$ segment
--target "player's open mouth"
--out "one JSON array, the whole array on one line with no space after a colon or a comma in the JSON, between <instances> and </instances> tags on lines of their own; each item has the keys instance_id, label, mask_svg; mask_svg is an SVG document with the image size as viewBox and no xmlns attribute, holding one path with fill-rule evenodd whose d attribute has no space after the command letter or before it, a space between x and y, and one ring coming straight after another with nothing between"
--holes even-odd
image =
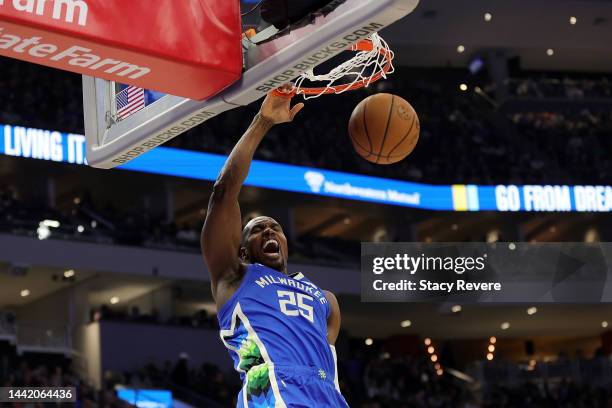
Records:
<instances>
[{"instance_id":1,"label":"player's open mouth","mask_svg":"<svg viewBox=\"0 0 612 408\"><path fill-rule=\"evenodd\" d=\"M272 239L270 239L264 243L263 250L264 254L278 254L280 249L280 245L279 244L276 240Z\"/></svg>"}]
</instances>

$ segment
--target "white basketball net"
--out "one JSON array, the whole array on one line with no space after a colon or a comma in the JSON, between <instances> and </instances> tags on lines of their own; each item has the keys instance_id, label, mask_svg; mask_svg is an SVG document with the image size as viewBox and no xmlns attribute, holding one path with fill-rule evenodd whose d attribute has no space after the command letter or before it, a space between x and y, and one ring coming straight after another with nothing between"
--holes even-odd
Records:
<instances>
[{"instance_id":1,"label":"white basketball net","mask_svg":"<svg viewBox=\"0 0 612 408\"><path fill-rule=\"evenodd\" d=\"M351 59L345 62L326 74L316 75L312 69L304 72L295 82L296 93L303 95L304 99L309 99L316 98L324 94L333 93L341 93L354 89L357 84L361 82L366 88L374 81L382 78L386 79L388 74L392 74L394 71L392 61L395 55L386 42L377 33L373 33L368 38L371 42L373 46L371 51L360 51ZM304 89L309 87L303 86L306 80L313 82L328 82L325 87L317 88L317 93L305 92ZM390 69L385 72L385 67L390 65Z\"/></svg>"}]
</instances>

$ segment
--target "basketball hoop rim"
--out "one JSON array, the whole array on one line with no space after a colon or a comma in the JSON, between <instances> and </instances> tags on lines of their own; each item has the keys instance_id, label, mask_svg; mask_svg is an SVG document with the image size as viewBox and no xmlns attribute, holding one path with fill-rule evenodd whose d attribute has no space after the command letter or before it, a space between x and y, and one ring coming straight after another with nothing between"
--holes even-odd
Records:
<instances>
[{"instance_id":1,"label":"basketball hoop rim","mask_svg":"<svg viewBox=\"0 0 612 408\"><path fill-rule=\"evenodd\" d=\"M386 62L380 71L369 77L350 84L334 85L326 87L302 87L298 89L294 88L291 92L284 92L279 88L272 90L272 95L282 97L292 98L297 95L315 95L334 94L361 89L372 83L374 83L385 77L393 68L393 61L394 57L393 52L388 49L380 48L378 53L384 57ZM346 50L353 51L363 51L368 52L373 51L374 47L372 40L368 39L363 39Z\"/></svg>"}]
</instances>

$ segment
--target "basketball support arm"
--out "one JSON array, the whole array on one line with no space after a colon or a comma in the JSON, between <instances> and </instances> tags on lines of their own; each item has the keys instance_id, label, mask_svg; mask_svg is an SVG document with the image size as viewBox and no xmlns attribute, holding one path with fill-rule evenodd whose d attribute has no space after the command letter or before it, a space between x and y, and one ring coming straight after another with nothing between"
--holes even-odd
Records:
<instances>
[{"instance_id":1,"label":"basketball support arm","mask_svg":"<svg viewBox=\"0 0 612 408\"><path fill-rule=\"evenodd\" d=\"M113 122L114 87L111 82L83 75L85 130L87 140L87 163L94 167L109 169L127 162L204 122L226 111L249 104L265 96L267 92L295 79L303 72L313 68L347 49L352 45L411 13L420 0L347 0L327 16L320 16L311 24L294 30L273 40L259 44L248 49L245 55L245 71L241 79L215 97L202 101L198 101L167 95L144 109L117 123Z\"/></svg>"}]
</instances>

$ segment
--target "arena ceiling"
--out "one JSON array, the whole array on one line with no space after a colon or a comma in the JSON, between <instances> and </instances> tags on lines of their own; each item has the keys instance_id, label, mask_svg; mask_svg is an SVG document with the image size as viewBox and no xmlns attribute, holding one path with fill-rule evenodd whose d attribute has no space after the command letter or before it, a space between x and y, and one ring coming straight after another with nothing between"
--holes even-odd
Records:
<instances>
[{"instance_id":1,"label":"arena ceiling","mask_svg":"<svg viewBox=\"0 0 612 408\"><path fill-rule=\"evenodd\" d=\"M108 304L111 298L116 297L123 303L133 300L160 288L167 284L167 280L158 278L154 279L96 271L67 268L58 268L0 263L0 309L13 309L32 304L48 296L65 289L85 290L88 295L88 300L92 307L97 307L103 304Z\"/></svg>"},{"instance_id":2,"label":"arena ceiling","mask_svg":"<svg viewBox=\"0 0 612 408\"><path fill-rule=\"evenodd\" d=\"M475 56L484 56L487 52L494 51L508 57L520 56L523 69L566 71L610 71L612 67L612 45L609 40L612 36L612 3L607 1L567 0L422 0L414 13L382 32L397 53L399 63L404 65L427 66L466 66ZM466 48L463 53L456 52L460 44ZM490 21L485 21L484 13L491 13ZM576 24L570 24L570 17L576 17ZM548 48L555 52L551 57L547 53Z\"/></svg>"},{"instance_id":3,"label":"arena ceiling","mask_svg":"<svg viewBox=\"0 0 612 408\"><path fill-rule=\"evenodd\" d=\"M576 305L558 304L538 304L536 314L527 315L527 309L533 305L526 304L506 305L502 304L490 305L477 304L473 305L463 305L460 313L452 313L451 308L455 305L444 303L361 303L358 296L342 296L339 300L342 310L343 326L352 336L382 338L392 335L402 334L441 339L472 339L493 336L501 338L518 338L532 336L548 336L573 337L597 335L605 330L602 326L603 320L612 323L612 305L608 304ZM403 329L399 323L410 319L411 326ZM505 322L510 323L510 328L502 331L501 324Z\"/></svg>"}]
</instances>

